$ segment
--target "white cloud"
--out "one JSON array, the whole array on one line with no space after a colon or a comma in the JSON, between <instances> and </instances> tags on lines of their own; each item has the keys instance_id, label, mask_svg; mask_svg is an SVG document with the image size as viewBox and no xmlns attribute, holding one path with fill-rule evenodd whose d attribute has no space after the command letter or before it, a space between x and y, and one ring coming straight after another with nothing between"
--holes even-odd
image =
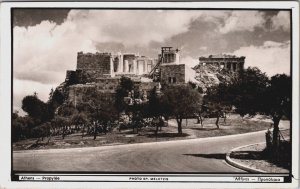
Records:
<instances>
[{"instance_id":1,"label":"white cloud","mask_svg":"<svg viewBox=\"0 0 300 189\"><path fill-rule=\"evenodd\" d=\"M45 102L48 100L51 88L55 88L57 86L49 84L44 84L37 82L33 81L29 81L25 80L14 79L13 84L13 96L14 110L16 110L22 113L23 113L21 108L22 104L22 100L25 96L29 95L33 95L34 92L36 92L39 98Z\"/></svg>"},{"instance_id":2,"label":"white cloud","mask_svg":"<svg viewBox=\"0 0 300 189\"><path fill-rule=\"evenodd\" d=\"M264 17L264 13L256 11L232 11L232 12L227 18L223 18L225 19L225 24L221 27L219 29L220 32L224 34L227 33L235 31L255 31L253 30L257 27L263 27L263 26L266 21Z\"/></svg>"},{"instance_id":3,"label":"white cloud","mask_svg":"<svg viewBox=\"0 0 300 189\"><path fill-rule=\"evenodd\" d=\"M14 27L14 52L13 50L14 57L14 77L19 79L28 80L44 83L58 84L64 80L66 70L75 68L77 52L82 50L87 51L95 51L91 40L82 38L78 33L72 31L72 24L68 23L58 26L54 22L44 21L38 25L26 28L22 27Z\"/></svg>"},{"instance_id":4,"label":"white cloud","mask_svg":"<svg viewBox=\"0 0 300 189\"><path fill-rule=\"evenodd\" d=\"M288 11L280 11L277 15L273 16L271 20L272 22L272 28L273 30L282 29L285 31L289 31L290 29L290 12Z\"/></svg>"},{"instance_id":5,"label":"white cloud","mask_svg":"<svg viewBox=\"0 0 300 189\"><path fill-rule=\"evenodd\" d=\"M127 46L134 45L146 45L151 41L161 41L179 33L187 31L191 20L195 18L200 14L199 11L174 11L134 10L118 10L118 12L107 10L72 10L69 14L64 23L60 25L48 21L44 21L37 25L28 28L22 27L14 27L14 76L19 79L24 79L46 83L58 83L63 81L67 69L75 69L76 64L77 51L94 52L96 48L94 44L97 42L120 42Z\"/></svg>"},{"instance_id":6,"label":"white cloud","mask_svg":"<svg viewBox=\"0 0 300 189\"><path fill-rule=\"evenodd\" d=\"M120 42L126 45L145 45L152 41L156 41L161 42L165 39L188 30L189 24L192 20L197 18L202 13L199 11L172 11L164 10L166 11L146 10L120 10L116 11L106 10L91 10L87 11L77 10L72 10L68 16L67 21L74 24L78 33L80 33L85 37L89 37L91 40L99 42Z\"/></svg>"},{"instance_id":7,"label":"white cloud","mask_svg":"<svg viewBox=\"0 0 300 189\"><path fill-rule=\"evenodd\" d=\"M188 30L190 22L201 14L199 11L174 11L136 10L72 10L66 19L62 24L58 25L54 22L44 21L37 25L26 28L17 26L13 28L14 39L13 60L15 85L14 86L14 106L20 106L20 101L25 95L32 94L34 90L40 94L39 97L44 100L47 98L49 91L52 86L56 87L60 83L64 81L66 70L76 70L77 52L81 51L88 52L92 52L96 51L95 43L100 42L116 42L124 44L127 47L137 45L141 45L146 46L149 42L154 41L161 42L170 37Z\"/></svg>"},{"instance_id":8,"label":"white cloud","mask_svg":"<svg viewBox=\"0 0 300 189\"><path fill-rule=\"evenodd\" d=\"M259 68L264 72L266 72L268 76L271 76L280 73L290 74L290 43L289 41L282 43L280 43L272 41L267 41L261 46L254 46L242 47L234 52L233 54L240 56L244 56L246 57L245 62L245 67L251 66L251 67L255 66Z\"/></svg>"},{"instance_id":9,"label":"white cloud","mask_svg":"<svg viewBox=\"0 0 300 189\"><path fill-rule=\"evenodd\" d=\"M181 58L180 63L183 64L187 65L188 67L192 68L198 64L199 62L199 60L195 58L193 58L189 56L184 56L186 57Z\"/></svg>"},{"instance_id":10,"label":"white cloud","mask_svg":"<svg viewBox=\"0 0 300 189\"><path fill-rule=\"evenodd\" d=\"M200 49L198 50L205 51L209 48L206 46L202 46L198 48Z\"/></svg>"}]
</instances>

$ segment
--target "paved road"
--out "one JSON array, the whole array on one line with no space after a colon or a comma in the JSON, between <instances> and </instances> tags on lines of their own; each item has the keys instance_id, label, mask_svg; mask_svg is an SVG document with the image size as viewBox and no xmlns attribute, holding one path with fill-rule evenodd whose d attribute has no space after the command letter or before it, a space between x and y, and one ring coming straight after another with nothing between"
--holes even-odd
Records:
<instances>
[{"instance_id":1,"label":"paved road","mask_svg":"<svg viewBox=\"0 0 300 189\"><path fill-rule=\"evenodd\" d=\"M18 171L97 171L104 172L108 171L117 172L223 172L244 172L225 163L225 154L233 148L244 145L260 142L264 142L265 138L265 131L221 137L175 141L135 144L112 146L82 148L64 149L37 150L23 151L18 151L13 153L13 170Z\"/></svg>"}]
</instances>

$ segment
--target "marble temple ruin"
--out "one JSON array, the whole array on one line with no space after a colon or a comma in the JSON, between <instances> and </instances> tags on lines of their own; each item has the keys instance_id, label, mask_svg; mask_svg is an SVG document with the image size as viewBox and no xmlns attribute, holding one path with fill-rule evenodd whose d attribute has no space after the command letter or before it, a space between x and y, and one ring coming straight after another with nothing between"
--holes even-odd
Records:
<instances>
[{"instance_id":1,"label":"marble temple ruin","mask_svg":"<svg viewBox=\"0 0 300 189\"><path fill-rule=\"evenodd\" d=\"M65 82L70 84L69 87L69 101L75 103L79 100L84 100L83 93L96 92L98 96L104 100L114 99L115 92L122 76L130 77L134 82L141 95L147 95L155 86L158 87L165 84L169 85L184 84L194 80L193 69L188 67L186 64L181 62L180 55L180 51L171 47L162 47L160 53L157 58L152 58L134 53L102 53L98 52L94 53L88 53L78 52L77 57L77 67L75 71L71 70L67 71ZM245 57L238 57L231 55L211 55L207 57L199 57L199 65L204 66L208 64L212 64L217 66L221 69L225 69L235 73L243 70L244 66Z\"/></svg>"}]
</instances>

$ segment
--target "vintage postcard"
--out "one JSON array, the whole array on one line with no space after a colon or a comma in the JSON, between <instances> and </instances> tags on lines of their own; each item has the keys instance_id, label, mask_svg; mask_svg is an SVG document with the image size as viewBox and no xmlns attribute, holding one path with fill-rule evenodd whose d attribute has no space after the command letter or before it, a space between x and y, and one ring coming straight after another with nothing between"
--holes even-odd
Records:
<instances>
[{"instance_id":1,"label":"vintage postcard","mask_svg":"<svg viewBox=\"0 0 300 189\"><path fill-rule=\"evenodd\" d=\"M74 2L2 2L1 7L1 132L3 176L0 186L4 188L30 186L34 188L45 187L88 187L133 188L145 187L186 188L218 188L230 187L281 188L298 186L299 120L299 4L293 1L281 2L254 2L247 2Z\"/></svg>"}]
</instances>

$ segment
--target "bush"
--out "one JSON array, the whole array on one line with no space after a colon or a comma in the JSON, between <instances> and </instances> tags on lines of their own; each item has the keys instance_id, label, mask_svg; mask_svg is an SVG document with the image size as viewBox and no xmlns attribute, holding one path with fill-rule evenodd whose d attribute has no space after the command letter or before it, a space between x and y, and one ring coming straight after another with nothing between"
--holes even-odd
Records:
<instances>
[{"instance_id":1,"label":"bush","mask_svg":"<svg viewBox=\"0 0 300 189\"><path fill-rule=\"evenodd\" d=\"M278 146L275 150L274 146L273 148L265 148L262 154L269 162L273 163L278 166L288 169L290 168L291 162L291 142L289 141L280 141Z\"/></svg>"}]
</instances>

